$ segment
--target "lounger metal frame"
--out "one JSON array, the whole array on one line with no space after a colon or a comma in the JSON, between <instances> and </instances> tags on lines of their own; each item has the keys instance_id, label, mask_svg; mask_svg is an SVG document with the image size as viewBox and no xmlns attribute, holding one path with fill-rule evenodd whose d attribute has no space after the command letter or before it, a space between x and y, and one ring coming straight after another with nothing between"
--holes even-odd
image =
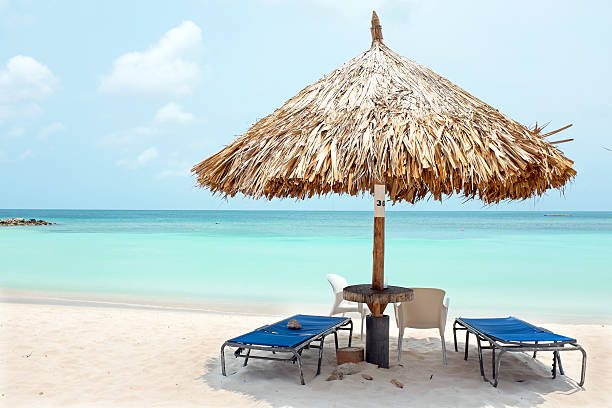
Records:
<instances>
[{"instance_id":1,"label":"lounger metal frame","mask_svg":"<svg viewBox=\"0 0 612 408\"><path fill-rule=\"evenodd\" d=\"M560 355L559 351L580 351L582 354L582 365L580 382L577 384L582 387L585 381L586 363L586 352L575 340L540 343L536 342L510 342L502 341L483 332L472 326L458 317L453 324L453 331L455 351L458 352L457 335L457 330L465 330L466 334L464 360L468 360L469 333L476 337L478 349L478 354L481 376L494 387L498 386L500 364L503 354L507 352L526 352L533 351L533 359L538 351L553 351L552 379L556 378L557 363L561 375L565 375L561 361ZM482 350L492 350L492 379L486 378L483 362ZM487 341L490 345L486 346L481 345L483 341ZM496 359L496 350L499 350L499 354Z\"/></svg>"},{"instance_id":2,"label":"lounger metal frame","mask_svg":"<svg viewBox=\"0 0 612 408\"><path fill-rule=\"evenodd\" d=\"M220 347L222 376L226 376L225 355L224 350L226 346L238 348L234 353L235 358L244 358L243 366L247 366L248 360L253 359L274 360L295 363L297 362L300 375L300 384L305 385L302 367L301 353L304 349L315 348L319 350L318 364L316 376L320 374L321 364L325 337L333 333L335 342L335 348L338 349L338 330L349 330L349 336L348 346L351 346L353 327L353 322L349 317L341 321L313 337L308 338L302 342L292 347L256 345L237 342L227 341ZM279 353L291 353L292 357L270 357L254 355L250 355L251 350L255 350L268 351L274 354ZM255 330L263 329L270 326L265 325ZM318 345L310 344L314 342L319 342ZM246 353L242 352L247 349Z\"/></svg>"}]
</instances>

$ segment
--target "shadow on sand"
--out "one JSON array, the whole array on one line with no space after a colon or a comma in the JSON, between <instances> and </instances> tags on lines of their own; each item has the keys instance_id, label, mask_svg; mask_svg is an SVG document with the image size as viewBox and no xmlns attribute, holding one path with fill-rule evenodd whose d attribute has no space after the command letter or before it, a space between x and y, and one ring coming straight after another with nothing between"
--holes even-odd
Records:
<instances>
[{"instance_id":1,"label":"shadow on sand","mask_svg":"<svg viewBox=\"0 0 612 408\"><path fill-rule=\"evenodd\" d=\"M439 338L405 338L401 364L396 362L397 351L391 339L391 368L382 370L373 365L364 363L364 369L359 373L345 377L340 381L325 381L335 368L335 353L332 341L327 343L324 351L321 375L315 377L318 354L316 350L305 350L303 357L305 386L299 385L299 372L296 364L251 359L247 367L242 367L243 359L235 359L230 348L226 349L227 377L221 375L219 357L206 361L204 373L199 379L215 390L223 390L242 394L256 401L276 407L287 406L303 407L322 406L352 407L359 406L395 406L400 403L404 406L487 406L500 407L511 406L528 407L544 403L546 395L552 393L573 393L582 390L570 377L558 375L556 379L551 378L552 353L544 353L536 360L523 353L508 353L502 362L499 387L495 388L481 379L476 348L471 346L469 359L464 362L461 342L459 352L454 352L454 347L448 342L448 366L443 366ZM403 384L402 390L390 382L395 378ZM485 353L485 367L490 368L490 355ZM572 365L566 368L566 375L575 375ZM371 381L363 378L361 372L373 376ZM355 337L353 342L359 345L359 338Z\"/></svg>"}]
</instances>

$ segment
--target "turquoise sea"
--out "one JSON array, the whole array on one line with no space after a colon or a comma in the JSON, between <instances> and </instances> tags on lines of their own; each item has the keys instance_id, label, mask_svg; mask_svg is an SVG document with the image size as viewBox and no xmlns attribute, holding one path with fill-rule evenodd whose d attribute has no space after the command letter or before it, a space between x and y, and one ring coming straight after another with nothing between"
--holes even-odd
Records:
<instances>
[{"instance_id":1,"label":"turquoise sea","mask_svg":"<svg viewBox=\"0 0 612 408\"><path fill-rule=\"evenodd\" d=\"M5 289L102 295L107 294L165 299L189 299L208 304L218 301L331 304L331 290L324 276L331 272L345 276L350 283L368 283L371 279L372 247L372 212L220 211L117 211L95 210L0 210L0 217L41 218L58 224L53 226L0 228L0 287ZM441 287L449 293L452 309L507 314L539 314L597 321L612 320L612 212L572 212L570 217L548 217L540 212L399 212L387 211L385 273L389 284L416 287Z\"/></svg>"}]
</instances>

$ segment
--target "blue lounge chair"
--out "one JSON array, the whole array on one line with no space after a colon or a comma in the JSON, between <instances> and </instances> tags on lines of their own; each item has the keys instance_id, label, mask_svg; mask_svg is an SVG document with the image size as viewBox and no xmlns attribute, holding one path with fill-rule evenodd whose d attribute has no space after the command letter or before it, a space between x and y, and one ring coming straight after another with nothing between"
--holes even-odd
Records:
<instances>
[{"instance_id":1,"label":"blue lounge chair","mask_svg":"<svg viewBox=\"0 0 612 408\"><path fill-rule=\"evenodd\" d=\"M538 351L553 351L552 378L556 378L557 362L560 374L564 376L559 351L581 351L583 356L581 375L579 386L584 385L586 365L586 351L572 338L562 336L513 317L505 318L480 318L476 319L458 318L454 321L453 330L455 351L458 352L456 331L461 330L466 330L465 350L464 360L468 358L469 333L475 335L477 342L481 376L495 387L498 385L500 364L502 355L506 352L520 352L533 351L533 359ZM492 380L487 378L484 371L482 353L483 348L492 350ZM484 346L480 343L486 340L490 345ZM500 350L496 361L495 350Z\"/></svg>"},{"instance_id":2,"label":"blue lounge chair","mask_svg":"<svg viewBox=\"0 0 612 408\"><path fill-rule=\"evenodd\" d=\"M342 317L313 316L309 315L296 315L273 324L261 327L253 331L225 342L221 348L221 358L222 374L226 376L224 348L228 346L238 348L234 353L236 358L241 357L245 359L243 366L247 365L249 358L256 359L274 360L297 363L300 373L300 383L304 385L301 356L303 349L314 348L319 349L319 355L317 371L317 375L320 374L322 356L325 337L330 334L334 335L336 350L338 346L338 330L349 330L349 348L351 343L353 324L350 318ZM250 355L251 350L269 351L273 353L291 353L291 357L271 357L255 355ZM292 318L301 323L302 329L287 329L287 324ZM320 343L317 345L312 345L315 341Z\"/></svg>"}]
</instances>

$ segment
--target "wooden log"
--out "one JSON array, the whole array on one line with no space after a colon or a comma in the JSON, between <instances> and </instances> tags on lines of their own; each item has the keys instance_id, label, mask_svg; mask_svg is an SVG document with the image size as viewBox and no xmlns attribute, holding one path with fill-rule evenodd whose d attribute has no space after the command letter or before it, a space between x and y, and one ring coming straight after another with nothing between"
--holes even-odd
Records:
<instances>
[{"instance_id":1,"label":"wooden log","mask_svg":"<svg viewBox=\"0 0 612 408\"><path fill-rule=\"evenodd\" d=\"M373 261L372 284L372 288L376 290L383 290L384 286L384 257L385 223L385 198L386 196L384 184L374 184L374 223L373 246Z\"/></svg>"},{"instance_id":2,"label":"wooden log","mask_svg":"<svg viewBox=\"0 0 612 408\"><path fill-rule=\"evenodd\" d=\"M384 238L385 218L375 217L374 220L374 234L373 259L372 288L376 290L384 290Z\"/></svg>"},{"instance_id":3,"label":"wooden log","mask_svg":"<svg viewBox=\"0 0 612 408\"><path fill-rule=\"evenodd\" d=\"M344 347L336 349L337 364L339 365L350 362L351 363L358 363L364 360L364 347Z\"/></svg>"},{"instance_id":4,"label":"wooden log","mask_svg":"<svg viewBox=\"0 0 612 408\"><path fill-rule=\"evenodd\" d=\"M372 316L377 317L379 317L383 315L386 307L388 303L367 303L367 305L371 312Z\"/></svg>"}]
</instances>

